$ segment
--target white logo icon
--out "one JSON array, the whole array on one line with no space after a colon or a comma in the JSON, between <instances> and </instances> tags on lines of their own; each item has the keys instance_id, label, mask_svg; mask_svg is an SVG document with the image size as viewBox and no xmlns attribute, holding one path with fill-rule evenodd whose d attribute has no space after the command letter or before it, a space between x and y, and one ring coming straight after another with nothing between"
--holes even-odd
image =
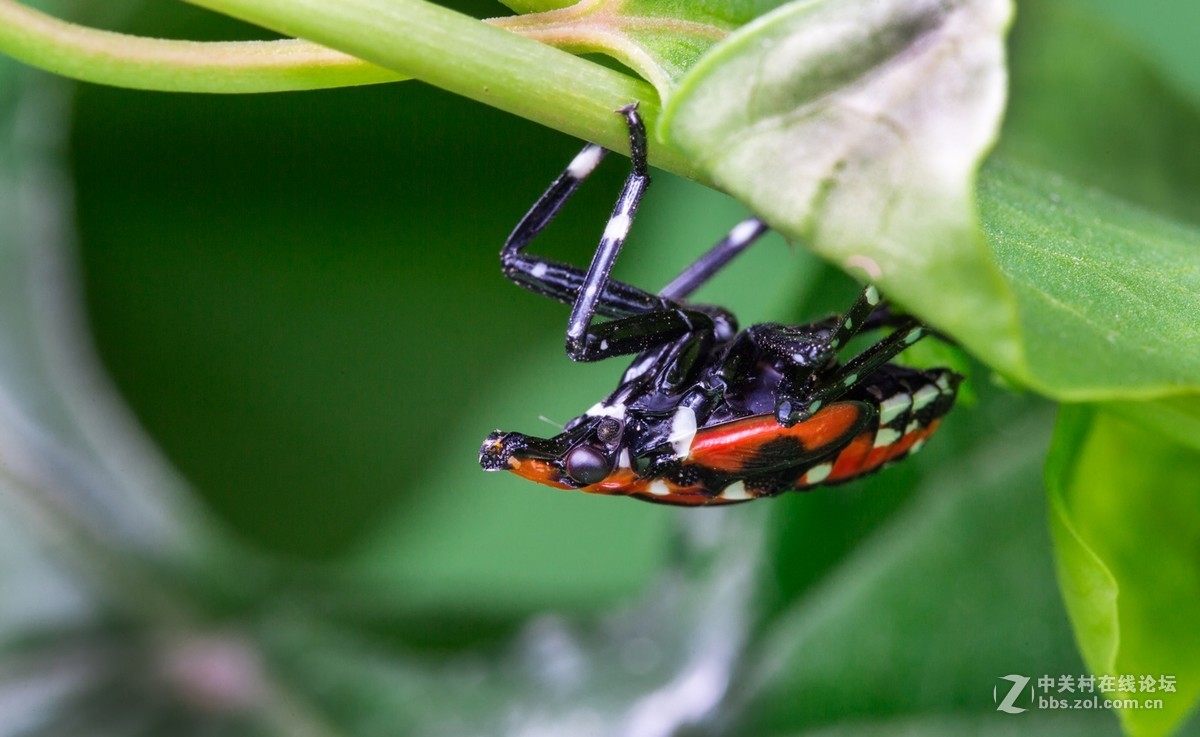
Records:
<instances>
[{"instance_id":1,"label":"white logo icon","mask_svg":"<svg viewBox=\"0 0 1200 737\"><path fill-rule=\"evenodd\" d=\"M1030 677L1014 674L1010 674L1000 679L1010 681L1012 685L1001 702L999 695L998 688L994 685L993 692L994 702L998 703L997 710L1009 714L1018 714L1026 711L1026 708L1014 706L1014 703L1025 687L1030 682Z\"/></svg>"}]
</instances>

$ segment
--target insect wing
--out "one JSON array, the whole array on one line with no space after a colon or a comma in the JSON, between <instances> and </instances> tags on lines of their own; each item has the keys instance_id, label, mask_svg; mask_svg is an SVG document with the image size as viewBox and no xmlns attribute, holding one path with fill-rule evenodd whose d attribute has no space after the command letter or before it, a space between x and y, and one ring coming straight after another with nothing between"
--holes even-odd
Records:
<instances>
[{"instance_id":1,"label":"insect wing","mask_svg":"<svg viewBox=\"0 0 1200 737\"><path fill-rule=\"evenodd\" d=\"M746 477L793 467L834 455L852 441L875 417L875 409L865 402L847 401L831 404L812 417L789 428L780 425L772 415L758 415L702 429L697 434L684 463L694 463L715 471L740 477Z\"/></svg>"}]
</instances>

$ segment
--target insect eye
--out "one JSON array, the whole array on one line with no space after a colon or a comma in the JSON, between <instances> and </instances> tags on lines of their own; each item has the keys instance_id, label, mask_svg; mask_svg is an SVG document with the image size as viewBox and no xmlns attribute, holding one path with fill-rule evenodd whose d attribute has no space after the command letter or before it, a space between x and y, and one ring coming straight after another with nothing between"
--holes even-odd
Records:
<instances>
[{"instance_id":1,"label":"insect eye","mask_svg":"<svg viewBox=\"0 0 1200 737\"><path fill-rule=\"evenodd\" d=\"M568 476L575 481L584 485L590 485L601 482L607 477L610 470L610 465L606 457L595 449L587 445L580 445L569 452L566 458L565 468Z\"/></svg>"},{"instance_id":2,"label":"insect eye","mask_svg":"<svg viewBox=\"0 0 1200 737\"><path fill-rule=\"evenodd\" d=\"M596 429L597 438L602 442L609 444L618 438L623 428L623 424L619 420L610 417L606 417L601 420Z\"/></svg>"}]
</instances>

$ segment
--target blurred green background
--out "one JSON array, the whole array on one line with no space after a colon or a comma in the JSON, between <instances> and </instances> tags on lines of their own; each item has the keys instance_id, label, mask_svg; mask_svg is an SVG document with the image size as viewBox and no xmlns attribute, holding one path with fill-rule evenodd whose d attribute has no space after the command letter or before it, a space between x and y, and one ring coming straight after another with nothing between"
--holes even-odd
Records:
<instances>
[{"instance_id":1,"label":"blurred green background","mask_svg":"<svg viewBox=\"0 0 1200 737\"><path fill-rule=\"evenodd\" d=\"M635 590L660 557L669 510L557 493L479 471L475 459L481 439L495 427L552 433L539 414L563 423L610 390L621 366L571 365L560 348L567 309L512 286L498 273L498 248L519 217L580 146L579 142L485 107L416 83L315 93L245 96L157 95L85 85L78 92L72 149L89 310L102 355L127 399L170 457L232 528L271 551L317 559L352 552L367 537L387 537L388 554L422 585L467 598L590 602ZM641 285L659 286L747 213L736 202L663 174L658 177L618 275ZM745 322L779 319L800 306L810 257L775 238L747 256L704 293L735 308ZM586 264L624 175L625 159L614 159L591 179L538 248L561 260ZM187 37L238 37L248 32L207 14L172 3L133 23L134 32ZM480 15L500 9L480 3L468 10Z\"/></svg>"},{"instance_id":2,"label":"blurred green background","mask_svg":"<svg viewBox=\"0 0 1200 737\"><path fill-rule=\"evenodd\" d=\"M522 213L577 150L581 142L414 82L369 88L254 96L195 96L76 86L70 152L86 305L100 355L130 407L217 519L251 548L282 560L298 579L336 572L373 586L371 637L455 654L483 640L498 644L530 614L611 612L664 583L662 572L676 549L679 513L668 508L554 491L477 469L478 443L494 428L553 433L539 416L563 423L609 390L621 366L570 364L561 348L567 308L516 288L498 273L499 246ZM861 484L739 509L693 512L711 520L767 520L769 558L757 573L768 581L752 622L780 618L747 657L747 677L733 688L733 726L714 721L711 734L787 734L838 722L858 725L837 733L1008 734L1015 728L993 713L992 685L1003 674L1083 672L1054 582L1039 470L1053 412L1036 398L1007 395L976 370L977 403L955 413L922 456ZM855 285L774 236L746 255L698 296L733 307L743 322L800 320L841 308L855 295ZM659 174L616 275L654 289L747 213L728 197ZM1200 65L1189 64L1200 8L1187 0L1146 4L1097 0L1088 5L1129 31L1172 81L1200 101ZM623 175L625 160L615 156L586 185L536 249L561 260L587 262ZM108 22L132 33L201 39L263 37L263 33L178 3L145 3L107 12ZM1100 711L1070 719L1041 714L1024 722L1032 734L1114 734L1116 719ZM367 709L329 684L308 679L315 700ZM299 649L285 647L299 684L337 658L304 664ZM501 6L477 1L455 6L478 17L503 13ZM705 618L702 610L687 612L678 629ZM653 625L671 631L677 611Z\"/></svg>"}]
</instances>

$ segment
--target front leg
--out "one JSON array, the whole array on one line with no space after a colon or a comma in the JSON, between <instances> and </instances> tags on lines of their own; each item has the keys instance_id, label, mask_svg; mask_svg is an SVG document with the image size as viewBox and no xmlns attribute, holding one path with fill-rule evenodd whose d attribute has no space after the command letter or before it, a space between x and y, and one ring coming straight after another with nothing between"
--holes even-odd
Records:
<instances>
[{"instance_id":1,"label":"front leg","mask_svg":"<svg viewBox=\"0 0 1200 737\"><path fill-rule=\"evenodd\" d=\"M628 234L640 202L649 184L646 131L633 103L618 111L625 117L629 132L632 169L625 182L572 308L566 334L566 347L568 355L575 358L586 354L588 344L595 342L588 338L598 304L621 248Z\"/></svg>"},{"instance_id":2,"label":"front leg","mask_svg":"<svg viewBox=\"0 0 1200 737\"><path fill-rule=\"evenodd\" d=\"M875 371L929 331L913 318L896 316L891 313L876 287L867 286L849 310L827 330L791 328L768 324L756 327L755 340L762 351L783 363L786 368L776 393L775 415L778 423L789 427L803 421L865 380ZM837 352L864 329L873 329L883 325L895 326L895 331L844 365L831 371L826 369L835 365Z\"/></svg>"}]
</instances>

